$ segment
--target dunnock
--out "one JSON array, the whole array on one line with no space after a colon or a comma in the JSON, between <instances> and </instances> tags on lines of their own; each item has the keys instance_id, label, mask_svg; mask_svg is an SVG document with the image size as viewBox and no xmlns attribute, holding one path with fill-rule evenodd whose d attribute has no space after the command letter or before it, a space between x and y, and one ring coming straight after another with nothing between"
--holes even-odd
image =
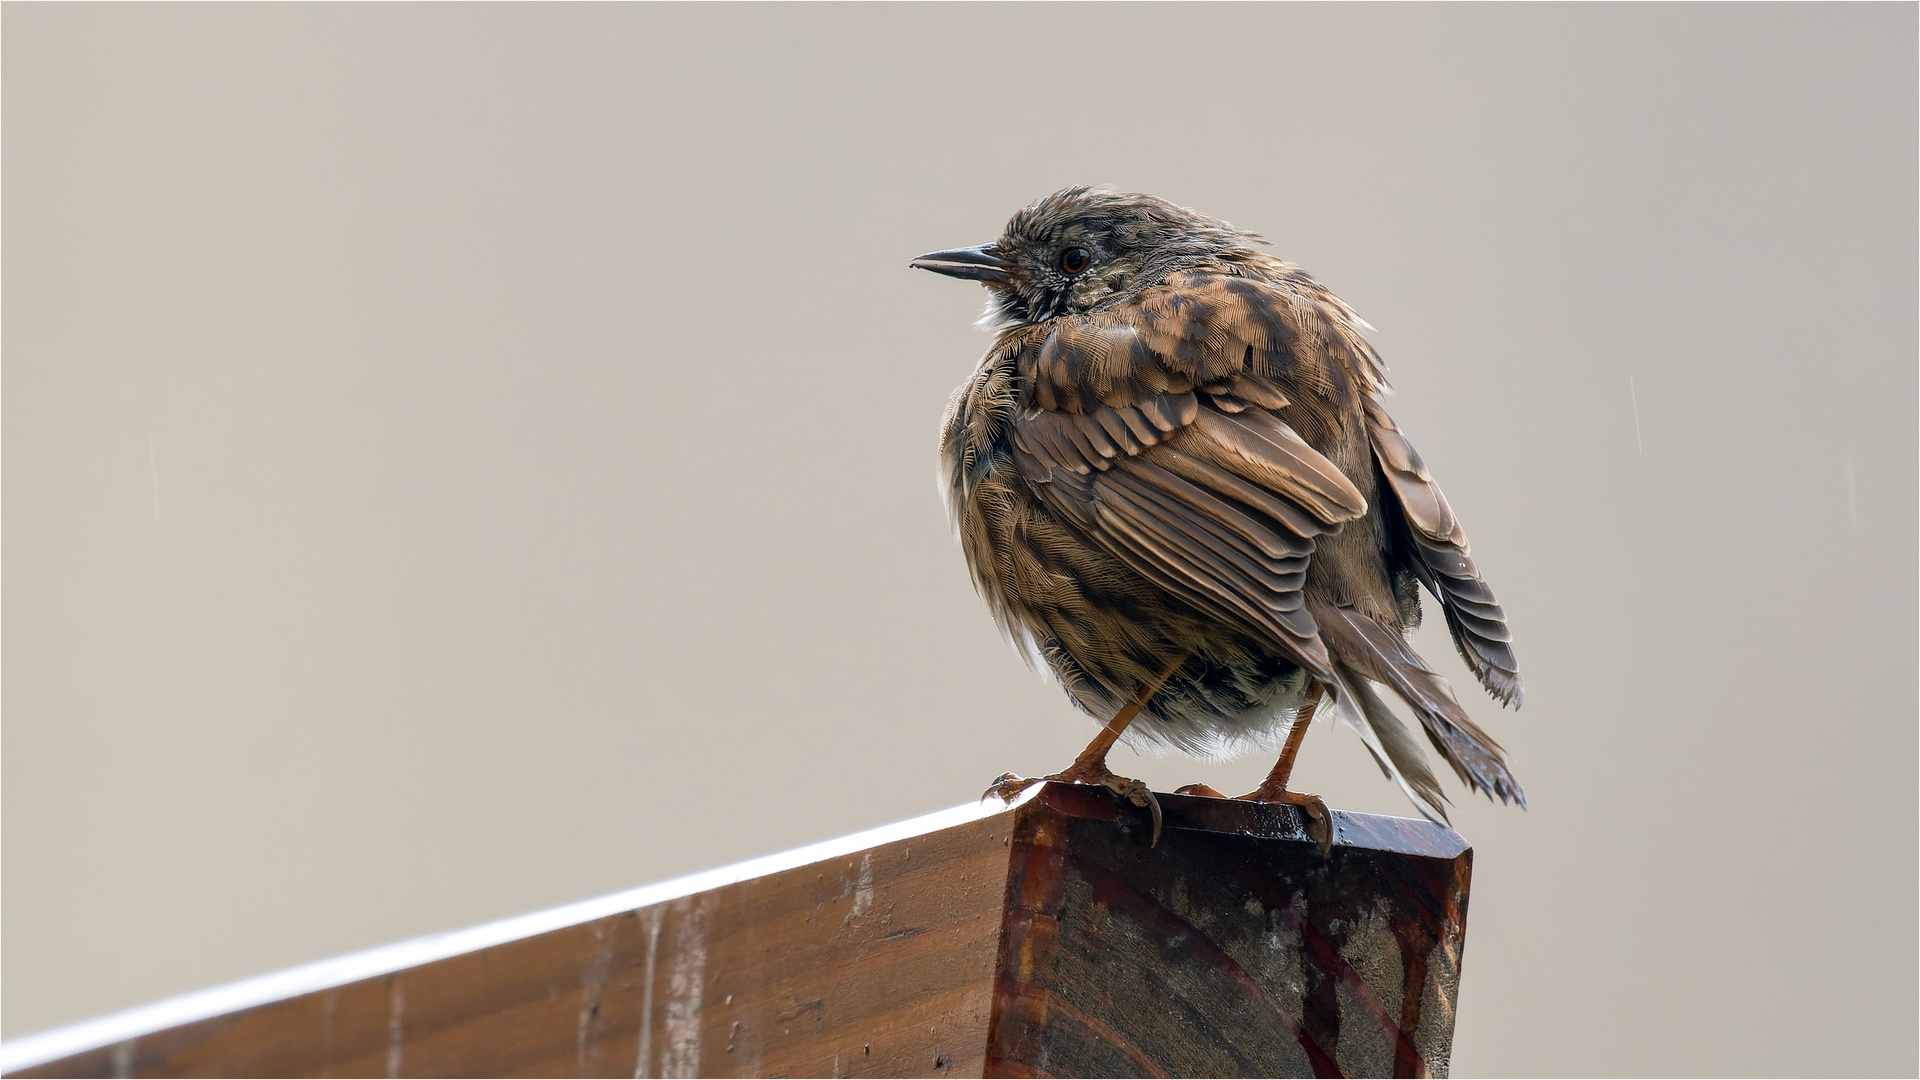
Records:
<instances>
[{"instance_id":1,"label":"dunnock","mask_svg":"<svg viewBox=\"0 0 1920 1080\"><path fill-rule=\"evenodd\" d=\"M1301 269L1258 250L1259 237L1157 197L1071 187L1020 210L993 244L925 254L910 265L986 285L997 337L975 372L952 396L941 442L949 503L976 586L1009 637L1056 676L1076 704L1107 726L1070 768L1047 779L1109 786L1160 818L1152 791L1107 769L1106 752L1123 732L1188 751L1216 752L1287 729L1280 757L1266 781L1243 798L1302 806L1323 848L1332 838L1324 802L1286 787L1301 738L1324 695L1424 815L1443 822L1445 797L1416 740L1374 689L1384 684L1413 710L1431 743L1470 788L1526 805L1498 745L1468 717L1445 682L1411 650L1405 635L1421 621L1419 585L1437 599L1461 656L1492 697L1517 707L1523 694L1504 614L1473 563L1464 533L1436 483L1384 407L1385 370L1354 311ZM1034 781L1007 776L993 789L1005 796Z\"/></svg>"}]
</instances>

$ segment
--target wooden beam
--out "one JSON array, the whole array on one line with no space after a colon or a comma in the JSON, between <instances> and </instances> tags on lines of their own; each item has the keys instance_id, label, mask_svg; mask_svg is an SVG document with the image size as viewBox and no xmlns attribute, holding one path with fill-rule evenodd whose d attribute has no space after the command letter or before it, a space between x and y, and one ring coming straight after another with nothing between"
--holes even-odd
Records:
<instances>
[{"instance_id":1,"label":"wooden beam","mask_svg":"<svg viewBox=\"0 0 1920 1080\"><path fill-rule=\"evenodd\" d=\"M1294 808L1164 795L1165 835L1150 849L1146 814L1099 789L1046 784L1007 809L966 807L812 848L561 909L317 964L0 1045L0 1071L9 1076L907 1076L1444 1076L1451 1042L1472 853L1455 833L1427 822L1335 812L1336 847L1323 858Z\"/></svg>"}]
</instances>

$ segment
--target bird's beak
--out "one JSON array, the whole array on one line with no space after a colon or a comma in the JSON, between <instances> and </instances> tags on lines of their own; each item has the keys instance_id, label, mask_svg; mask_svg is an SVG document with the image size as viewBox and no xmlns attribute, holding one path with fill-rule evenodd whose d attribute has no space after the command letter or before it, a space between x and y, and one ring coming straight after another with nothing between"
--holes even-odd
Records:
<instances>
[{"instance_id":1,"label":"bird's beak","mask_svg":"<svg viewBox=\"0 0 1920 1080\"><path fill-rule=\"evenodd\" d=\"M1012 280L1007 270L1012 265L999 255L997 248L993 243L974 247L932 252L911 260L910 267L925 269L957 278L977 280L991 287L1011 288Z\"/></svg>"}]
</instances>

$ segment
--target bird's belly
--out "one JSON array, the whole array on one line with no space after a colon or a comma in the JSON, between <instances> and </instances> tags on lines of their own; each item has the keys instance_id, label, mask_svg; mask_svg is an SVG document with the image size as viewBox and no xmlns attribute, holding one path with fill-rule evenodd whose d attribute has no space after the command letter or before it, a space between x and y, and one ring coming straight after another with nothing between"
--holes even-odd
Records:
<instances>
[{"instance_id":1,"label":"bird's belly","mask_svg":"<svg viewBox=\"0 0 1920 1080\"><path fill-rule=\"evenodd\" d=\"M999 619L1017 639L1024 639L1080 707L1102 723L1178 661L1178 665L1128 731L1135 740L1212 756L1270 742L1282 715L1301 704L1308 680L1304 672L1270 643L1212 617L1092 541L1041 503L1007 462L981 474L958 514L962 540L975 580Z\"/></svg>"}]
</instances>

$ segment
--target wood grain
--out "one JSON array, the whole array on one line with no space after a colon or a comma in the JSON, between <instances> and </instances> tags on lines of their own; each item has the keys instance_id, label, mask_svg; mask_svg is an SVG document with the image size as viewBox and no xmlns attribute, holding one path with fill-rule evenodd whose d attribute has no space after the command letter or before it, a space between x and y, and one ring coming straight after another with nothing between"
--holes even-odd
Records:
<instances>
[{"instance_id":1,"label":"wood grain","mask_svg":"<svg viewBox=\"0 0 1920 1080\"><path fill-rule=\"evenodd\" d=\"M1336 814L1340 842L1326 859L1313 848L1295 809L1173 797L1166 800L1167 829L1159 846L1144 848L1140 823L1116 801L1084 789L1055 789L1019 821L1014 835L1007 924L998 975L1001 1002L990 1037L989 1074L1011 1076L1444 1076L1450 1045L1471 853L1453 834L1426 823Z\"/></svg>"},{"instance_id":2,"label":"wood grain","mask_svg":"<svg viewBox=\"0 0 1920 1080\"><path fill-rule=\"evenodd\" d=\"M1336 813L1337 847L1322 858L1293 809L1165 795L1166 835L1150 849L1143 813L1100 790L1051 785L1004 814L124 1041L9 1074L25 1076L1232 1076L1445 1075L1472 855L1456 835L1428 823Z\"/></svg>"}]
</instances>

